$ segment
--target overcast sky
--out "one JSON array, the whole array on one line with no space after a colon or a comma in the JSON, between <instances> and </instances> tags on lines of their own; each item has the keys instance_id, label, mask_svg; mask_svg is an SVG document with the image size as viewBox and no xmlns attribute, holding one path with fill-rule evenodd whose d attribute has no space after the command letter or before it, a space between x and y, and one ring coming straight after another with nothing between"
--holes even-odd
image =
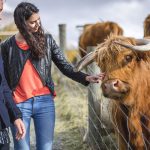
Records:
<instances>
[{"instance_id":1,"label":"overcast sky","mask_svg":"<svg viewBox=\"0 0 150 150\"><path fill-rule=\"evenodd\" d=\"M124 30L125 35L128 36L133 36L138 38L142 38L143 36L143 22L145 18L149 13L150 15L150 0L31 0L27 2L29 2L34 3L40 10L40 14L43 26L47 30L56 38L58 37L58 24L62 24L63 23L67 24L67 42L69 46L71 45L75 47L77 47L78 43L78 38L80 33L79 29L76 28L77 25L82 25L88 23L95 23L99 21L114 21L118 23ZM22 2L22 0L7 0L5 6L5 10L13 12L14 9L18 3Z\"/></svg>"}]
</instances>

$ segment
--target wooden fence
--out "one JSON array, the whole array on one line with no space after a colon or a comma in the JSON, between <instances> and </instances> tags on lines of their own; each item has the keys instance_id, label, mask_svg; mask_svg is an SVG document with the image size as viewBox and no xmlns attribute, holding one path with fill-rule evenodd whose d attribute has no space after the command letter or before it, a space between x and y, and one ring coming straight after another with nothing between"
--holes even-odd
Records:
<instances>
[{"instance_id":1,"label":"wooden fence","mask_svg":"<svg viewBox=\"0 0 150 150\"><path fill-rule=\"evenodd\" d=\"M102 96L101 86L101 82L100 84L90 84L88 88L88 113L88 127L85 140L89 142L92 148L92 149L96 150L103 149L113 149L114 145L116 146L116 145L112 136L111 138L112 129L111 114L111 104L112 104L110 100ZM96 64L97 63L92 63L92 64L88 66L87 71L88 74L98 74L101 72L99 68ZM95 47L87 47L87 51L88 53L95 50Z\"/></svg>"}]
</instances>

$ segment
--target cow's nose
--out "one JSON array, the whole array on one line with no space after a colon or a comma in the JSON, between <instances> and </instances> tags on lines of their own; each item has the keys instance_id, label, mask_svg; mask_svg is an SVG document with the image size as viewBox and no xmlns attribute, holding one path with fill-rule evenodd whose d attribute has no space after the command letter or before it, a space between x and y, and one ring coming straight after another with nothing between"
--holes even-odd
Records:
<instances>
[{"instance_id":1,"label":"cow's nose","mask_svg":"<svg viewBox=\"0 0 150 150\"><path fill-rule=\"evenodd\" d=\"M117 79L112 79L114 80L108 80L102 83L102 89L103 93L108 94L114 92L120 92L122 91L119 91L123 89L122 82L121 81Z\"/></svg>"},{"instance_id":2,"label":"cow's nose","mask_svg":"<svg viewBox=\"0 0 150 150\"><path fill-rule=\"evenodd\" d=\"M129 84L118 79L109 79L111 80L107 80L103 82L101 86L102 88L103 95L106 97L118 100L120 100L120 98L122 98L128 93L130 89Z\"/></svg>"},{"instance_id":3,"label":"cow's nose","mask_svg":"<svg viewBox=\"0 0 150 150\"><path fill-rule=\"evenodd\" d=\"M108 89L113 88L113 89L118 87L119 85L119 80L115 79L117 80L109 81L111 82L108 81L103 84L103 88L106 89Z\"/></svg>"},{"instance_id":4,"label":"cow's nose","mask_svg":"<svg viewBox=\"0 0 150 150\"><path fill-rule=\"evenodd\" d=\"M119 80L114 80L112 83L113 88L118 87L119 83Z\"/></svg>"}]
</instances>

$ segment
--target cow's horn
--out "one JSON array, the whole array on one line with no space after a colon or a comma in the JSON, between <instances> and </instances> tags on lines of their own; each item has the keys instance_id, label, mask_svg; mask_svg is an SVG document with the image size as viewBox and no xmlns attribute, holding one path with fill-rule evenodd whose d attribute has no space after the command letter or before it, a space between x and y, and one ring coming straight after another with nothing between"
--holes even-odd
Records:
<instances>
[{"instance_id":1,"label":"cow's horn","mask_svg":"<svg viewBox=\"0 0 150 150\"><path fill-rule=\"evenodd\" d=\"M94 52L91 52L89 53L85 56L75 65L74 70L76 72L80 71L82 69L88 65L89 64L93 62L96 56L95 50Z\"/></svg>"},{"instance_id":2,"label":"cow's horn","mask_svg":"<svg viewBox=\"0 0 150 150\"><path fill-rule=\"evenodd\" d=\"M150 40L146 39L136 39L136 44L138 45L135 45L137 46L128 44L117 42L119 41L114 41L115 43L127 48L134 50L141 51L150 51Z\"/></svg>"}]
</instances>

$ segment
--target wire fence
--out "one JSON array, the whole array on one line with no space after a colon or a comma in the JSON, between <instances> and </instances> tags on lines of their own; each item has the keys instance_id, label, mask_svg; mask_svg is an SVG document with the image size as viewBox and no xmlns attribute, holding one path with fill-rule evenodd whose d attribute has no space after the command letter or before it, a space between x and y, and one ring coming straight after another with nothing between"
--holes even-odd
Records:
<instances>
[{"instance_id":1,"label":"wire fence","mask_svg":"<svg viewBox=\"0 0 150 150\"><path fill-rule=\"evenodd\" d=\"M104 149L113 149L111 150L120 149L124 147L121 145L126 145L125 149L129 149L130 150L135 149L132 146L131 135L133 141L135 137L133 135L137 136L141 139L141 143L143 143L143 146L140 146L145 150L149 150L150 148L150 125L149 127L148 123L150 120L149 116L140 112L137 113L139 114L141 119L137 120L136 124L132 121L128 113L130 112L130 108L124 106L125 108L110 100L103 97L101 92L100 85L93 85L95 84L88 86L88 117L88 124L86 136L87 140L86 140L94 150ZM125 118L126 122L123 123L125 124L121 124L121 126L127 125L126 126L126 130L124 131L120 130L120 125L116 123L120 122L116 119L120 119L117 115L118 112ZM92 66L96 64L93 64L87 68L89 74L96 74L95 68L96 67ZM80 59L80 55L78 55L76 59L78 60ZM139 126L141 130L137 130L137 125ZM113 111L113 106L117 110ZM123 133L127 131L128 135Z\"/></svg>"}]
</instances>

